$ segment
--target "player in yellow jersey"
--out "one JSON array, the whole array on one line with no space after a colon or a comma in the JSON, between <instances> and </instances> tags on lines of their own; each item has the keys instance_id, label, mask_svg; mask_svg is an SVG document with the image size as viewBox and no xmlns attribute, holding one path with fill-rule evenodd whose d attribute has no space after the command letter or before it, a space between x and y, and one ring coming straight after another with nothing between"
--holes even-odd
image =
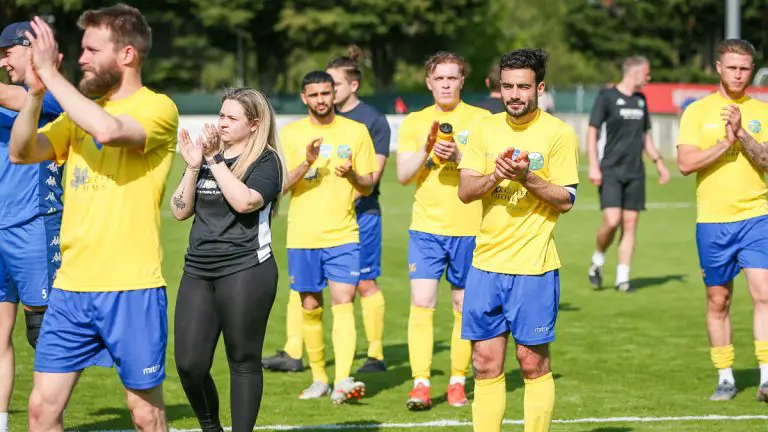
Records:
<instances>
[{"instance_id":1,"label":"player in yellow jersey","mask_svg":"<svg viewBox=\"0 0 768 432\"><path fill-rule=\"evenodd\" d=\"M555 399L555 391L550 364L549 345L554 339L560 289L559 274L560 261L556 250L553 233L558 217L573 208L578 180L578 140L572 127L538 108L538 98L545 90L544 81L548 56L543 50L522 49L508 53L501 58L501 92L506 112L484 119L473 132L460 166L461 174L459 196L463 202L482 202L483 217L466 286L462 337L472 341L475 376L473 423L475 431L500 432L506 405L504 361L510 333L516 345L516 354L525 383L524 404L525 432L549 431Z\"/></svg>"},{"instance_id":2,"label":"player in yellow jersey","mask_svg":"<svg viewBox=\"0 0 768 432\"><path fill-rule=\"evenodd\" d=\"M29 34L34 67L27 71L26 83L29 92L11 133L10 156L15 163L32 163L54 159L66 163L65 199L67 204L61 227L62 265L55 278L36 351L34 385L29 401L29 431L63 430L61 415L82 371L89 366L115 366L126 391L126 402L138 431L167 431L162 392L167 340L167 306L160 240L160 203L175 151L179 111L170 99L143 86L140 72L151 46L151 31L143 15L133 7L122 4L84 12L77 23L84 31L80 61L84 74L77 90L57 70L59 55L51 28L38 17L31 23L36 36ZM37 132L38 116L46 87L63 106L66 113Z\"/></svg>"},{"instance_id":3,"label":"player in yellow jersey","mask_svg":"<svg viewBox=\"0 0 768 432\"><path fill-rule=\"evenodd\" d=\"M364 125L337 115L333 109L334 79L325 71L312 71L303 78L301 98L308 108L310 116L285 126L281 133L289 172L287 189L292 193L288 216L287 241L290 288L300 293L303 309L303 337L313 376L313 383L299 395L301 399L322 397L330 391L325 370L323 323L323 289L329 285L334 320L332 334L335 362L335 382L331 398L334 403L342 403L353 397L360 398L366 386L350 377L356 346L356 334L353 302L360 277L359 231L355 210L355 193L369 196L374 186L373 173L378 169L371 137Z\"/></svg>"},{"instance_id":4,"label":"player in yellow jersey","mask_svg":"<svg viewBox=\"0 0 768 432\"><path fill-rule=\"evenodd\" d=\"M464 386L471 355L469 342L460 340L461 314L466 276L470 266L475 236L479 227L481 212L480 202L466 205L456 196L459 180L457 165L461 159L471 129L481 118L491 115L488 111L464 103L460 96L466 68L463 58L448 52L438 52L426 62L426 83L434 98L435 104L407 116L399 130L397 157L397 173L399 181L405 185L416 180L416 190L409 236L408 257L412 296L408 330L409 357L414 383L407 402L408 410L423 410L431 408L430 381L434 339L434 311L436 307L439 281L444 273L452 288L454 326L451 342L451 375L448 388L448 403L453 406L464 406L467 402ZM451 138L437 139L438 127L445 124L450 125Z\"/></svg>"},{"instance_id":5,"label":"player in yellow jersey","mask_svg":"<svg viewBox=\"0 0 768 432\"><path fill-rule=\"evenodd\" d=\"M733 280L743 268L754 305L754 324L755 352L760 368L760 385L756 395L759 401L768 402L768 203L765 173L768 167L768 132L764 123L768 118L768 105L747 96L745 90L750 83L754 67L755 49L748 41L732 39L720 43L717 48L718 57L716 67L721 79L718 91L689 105L683 113L678 136L678 166L684 175L697 173L697 218L696 233L698 253L708 299L707 322L711 359L719 375L718 385L710 400L730 400L738 393L732 370L734 359L729 311L733 288Z\"/></svg>"}]
</instances>

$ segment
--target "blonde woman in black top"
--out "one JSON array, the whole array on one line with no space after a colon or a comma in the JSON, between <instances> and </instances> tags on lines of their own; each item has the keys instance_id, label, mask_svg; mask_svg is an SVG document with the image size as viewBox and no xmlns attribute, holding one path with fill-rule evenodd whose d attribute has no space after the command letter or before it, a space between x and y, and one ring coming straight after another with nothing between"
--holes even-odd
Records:
<instances>
[{"instance_id":1,"label":"blonde woman in black top","mask_svg":"<svg viewBox=\"0 0 768 432\"><path fill-rule=\"evenodd\" d=\"M265 96L256 89L230 89L224 95L217 126L206 124L201 135L194 142L186 130L181 130L179 144L187 166L180 183L171 200L171 209L175 219L182 220L194 216L175 312L175 359L182 385L203 431L220 431L218 394L210 372L218 337L223 333L231 379L232 431L252 431L258 415L263 388L261 354L268 319L276 294L278 274L271 247L271 218L276 212L286 176L284 159L278 140L274 111Z\"/></svg>"}]
</instances>

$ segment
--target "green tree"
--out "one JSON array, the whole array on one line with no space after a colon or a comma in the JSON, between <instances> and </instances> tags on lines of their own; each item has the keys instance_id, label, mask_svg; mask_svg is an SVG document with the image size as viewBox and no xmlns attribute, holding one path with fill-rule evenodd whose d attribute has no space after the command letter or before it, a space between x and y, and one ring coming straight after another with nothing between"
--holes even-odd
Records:
<instances>
[{"instance_id":1,"label":"green tree","mask_svg":"<svg viewBox=\"0 0 768 432\"><path fill-rule=\"evenodd\" d=\"M277 29L284 32L296 45L309 49L326 49L336 45L356 44L369 53L374 73L375 87L379 89L393 89L393 80L398 62L417 63L423 62L428 55L440 49L450 49L465 35L469 28L480 23L486 4L480 0L287 0L281 13Z\"/></svg>"}]
</instances>

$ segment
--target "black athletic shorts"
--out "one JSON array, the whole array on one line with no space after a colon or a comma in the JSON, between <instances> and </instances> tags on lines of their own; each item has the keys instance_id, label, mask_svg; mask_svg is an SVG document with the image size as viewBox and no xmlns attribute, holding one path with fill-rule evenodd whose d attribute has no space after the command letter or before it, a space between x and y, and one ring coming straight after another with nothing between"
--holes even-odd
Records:
<instances>
[{"instance_id":1,"label":"black athletic shorts","mask_svg":"<svg viewBox=\"0 0 768 432\"><path fill-rule=\"evenodd\" d=\"M630 179L621 179L609 176L610 177L603 177L599 190L601 209L610 208L621 208L627 210L634 210L638 211L645 210L645 177L638 177Z\"/></svg>"}]
</instances>

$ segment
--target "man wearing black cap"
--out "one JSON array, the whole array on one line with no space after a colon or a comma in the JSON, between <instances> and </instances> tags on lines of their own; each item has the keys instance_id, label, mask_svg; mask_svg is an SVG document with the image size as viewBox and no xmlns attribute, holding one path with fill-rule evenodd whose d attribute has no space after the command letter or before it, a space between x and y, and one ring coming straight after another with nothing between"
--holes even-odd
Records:
<instances>
[{"instance_id":1,"label":"man wearing black cap","mask_svg":"<svg viewBox=\"0 0 768 432\"><path fill-rule=\"evenodd\" d=\"M62 207L61 168L56 162L48 161L31 165L16 165L9 161L9 145L11 129L27 95L24 83L29 62L30 44L23 32L32 30L28 22L20 22L7 25L0 34L0 67L7 72L13 84L0 84L0 432L7 432L9 403L14 377L14 356L11 340L19 299L24 304L28 342L35 348L46 307L53 277L60 264L59 233ZM62 109L50 93L45 93L39 125L45 125L58 117Z\"/></svg>"}]
</instances>

